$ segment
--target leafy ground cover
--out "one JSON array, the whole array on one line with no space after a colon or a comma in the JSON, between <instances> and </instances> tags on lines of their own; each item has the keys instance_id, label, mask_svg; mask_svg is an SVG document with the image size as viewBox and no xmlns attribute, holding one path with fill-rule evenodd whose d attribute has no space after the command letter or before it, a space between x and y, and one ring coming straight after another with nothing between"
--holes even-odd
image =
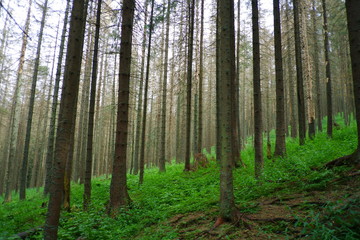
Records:
<instances>
[{"instance_id":1,"label":"leafy ground cover","mask_svg":"<svg viewBox=\"0 0 360 240\"><path fill-rule=\"evenodd\" d=\"M210 166L190 172L183 172L183 164L168 165L166 173L160 173L154 168L146 171L143 185L138 186L138 176L128 175L129 193L133 201L128 209L123 209L116 218L109 218L106 213L106 204L109 198L110 179L105 176L93 180L92 202L88 212L82 212L82 201L83 187L78 184L72 184L72 212L62 212L58 239L360 239L360 214L359 173L343 167L330 170L322 168L324 163L353 151L356 145L356 130L354 124L349 127L341 125L340 129L335 130L333 139L328 139L324 133L318 134L314 140L308 140L304 146L299 146L296 139L287 139L287 158L265 159L264 175L257 181L253 176L253 149L248 145L241 155L247 167L234 170L234 180L236 204L243 214L244 221L234 224L223 224L213 229L218 212L219 184L219 169L215 160L210 161ZM30 189L27 201L19 201L15 193L12 202L0 205L0 239L15 239L14 234L42 225L45 219L47 199L42 197L41 189ZM41 231L38 231L31 239L42 239ZM209 159L215 159L214 152L206 153Z\"/></svg>"}]
</instances>

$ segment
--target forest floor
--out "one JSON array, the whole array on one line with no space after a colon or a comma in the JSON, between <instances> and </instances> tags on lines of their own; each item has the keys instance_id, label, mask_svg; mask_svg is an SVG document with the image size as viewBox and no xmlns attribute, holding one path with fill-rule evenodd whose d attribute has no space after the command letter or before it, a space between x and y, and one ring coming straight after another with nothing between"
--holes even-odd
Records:
<instances>
[{"instance_id":1,"label":"forest floor","mask_svg":"<svg viewBox=\"0 0 360 240\"><path fill-rule=\"evenodd\" d=\"M170 224L177 232L180 239L254 239L258 240L263 239L306 239L310 238L314 239L314 236L308 236L309 232L323 225L326 227L337 228L341 231L342 224L359 224L360 218L358 214L360 213L360 172L351 172L345 171L341 177L332 179L325 188L322 187L317 190L316 183L309 183L309 188L298 193L296 186L297 182L291 182L285 183L271 194L272 196L260 198L250 204L251 208L239 208L243 213L242 217L243 221L236 224L225 223L215 228L213 227L217 217L217 209L205 212L196 212L184 214L179 214L169 219L167 224ZM327 236L320 232L320 239L345 239L345 238L336 238L330 230ZM280 193L284 187L293 189L294 193ZM343 230L348 234L349 229ZM354 235L354 239L358 239Z\"/></svg>"},{"instance_id":2,"label":"forest floor","mask_svg":"<svg viewBox=\"0 0 360 240\"><path fill-rule=\"evenodd\" d=\"M246 167L235 169L233 175L235 202L243 216L238 224L224 223L214 228L219 215L219 181L220 173L214 149L204 152L209 161L207 166L190 172L183 172L184 165L172 163L166 165L166 172L162 173L155 167L146 170L143 184L139 185L139 175L128 174L128 188L132 203L126 208L122 209L116 217L109 217L106 210L106 205L109 199L110 176L100 176L92 180L92 201L88 211L82 209L83 193L83 185L71 183L71 212L62 211L60 222L58 239L65 240L83 239L90 240L139 240L252 239L308 239L319 240L342 239L351 240L360 239L360 171L346 167L339 167L328 169L324 167L327 162L353 152L357 145L356 125L346 126L338 119L342 127L335 129L332 140L327 137L326 132L318 133L314 140L307 139L305 145L299 146L298 139L287 139L287 156L283 158L264 159L264 170L260 179L254 178L254 151L251 138L241 153ZM41 228L36 227L43 226L47 210L47 198L43 196L41 188L27 190L27 199L20 201L17 193L13 192L13 201L0 205L0 239L19 239L17 234L36 228L36 232L26 239L43 239ZM275 138L272 132L271 144L274 149ZM0 203L4 202L0 195Z\"/></svg>"}]
</instances>

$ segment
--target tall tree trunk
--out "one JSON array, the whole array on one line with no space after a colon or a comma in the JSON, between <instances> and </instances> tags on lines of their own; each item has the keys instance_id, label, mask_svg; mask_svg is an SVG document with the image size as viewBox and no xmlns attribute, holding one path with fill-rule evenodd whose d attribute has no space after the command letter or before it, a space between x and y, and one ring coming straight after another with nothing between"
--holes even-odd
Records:
<instances>
[{"instance_id":1,"label":"tall tree trunk","mask_svg":"<svg viewBox=\"0 0 360 240\"><path fill-rule=\"evenodd\" d=\"M193 51L193 44L194 32L195 4L195 0L188 0L189 8L189 21L188 44L187 67L187 81L186 88L187 86L186 103L186 139L185 166L184 171L190 171L191 168L190 163L190 156L191 148L190 144L191 122L191 101L192 95L191 97L192 87L192 73Z\"/></svg>"},{"instance_id":2,"label":"tall tree trunk","mask_svg":"<svg viewBox=\"0 0 360 240\"><path fill-rule=\"evenodd\" d=\"M60 105L59 116L55 148L55 157L54 161L52 184L50 188L50 197L48 207L48 213L46 218L44 239L48 240L57 239L57 233L59 222L61 202L63 193L64 183L64 175L66 163L70 149L70 143L69 139L73 139L73 132L72 130L76 120L74 119L78 94L82 55L85 25L87 12L87 0L74 0L73 5L70 23L66 61L64 73L64 80Z\"/></svg>"},{"instance_id":3,"label":"tall tree trunk","mask_svg":"<svg viewBox=\"0 0 360 240\"><path fill-rule=\"evenodd\" d=\"M171 4L170 0L168 0L167 5L166 24L165 49L164 70L163 74L164 80L163 78L162 95L162 105L161 109L162 113L161 120L161 142L160 146L159 167L159 171L164 173L165 169L165 164L166 160L165 151L166 143L165 139L166 133L166 101L167 89L168 67L168 59L169 41L170 19L171 7L170 3Z\"/></svg>"},{"instance_id":4,"label":"tall tree trunk","mask_svg":"<svg viewBox=\"0 0 360 240\"><path fill-rule=\"evenodd\" d=\"M274 27L274 33L275 55L276 82L276 138L275 151L274 155L277 156L283 157L286 153L285 137L286 133L285 128L286 128L285 115L285 108L284 104L285 100L284 87L283 73L282 54L281 24L279 4L279 0L273 0ZM270 131L270 129L267 130Z\"/></svg>"},{"instance_id":5,"label":"tall tree trunk","mask_svg":"<svg viewBox=\"0 0 360 240\"><path fill-rule=\"evenodd\" d=\"M329 36L328 29L327 14L327 10L326 1L322 0L323 11L324 31L324 40L326 71L326 87L327 109L327 133L328 137L332 137L333 127L333 119L332 100L332 83L330 67L330 62L329 53L330 49Z\"/></svg>"},{"instance_id":6,"label":"tall tree trunk","mask_svg":"<svg viewBox=\"0 0 360 240\"><path fill-rule=\"evenodd\" d=\"M93 61L92 72L91 86L90 95L90 102L88 120L88 136L87 143L86 164L85 171L84 194L84 199L83 206L85 210L87 210L91 200L91 180L93 159L93 147L94 125L94 116L95 104L96 90L97 80L98 58L99 41L100 31L100 26L101 8L102 0L98 0L96 22L95 38L94 49Z\"/></svg>"},{"instance_id":7,"label":"tall tree trunk","mask_svg":"<svg viewBox=\"0 0 360 240\"><path fill-rule=\"evenodd\" d=\"M285 20L285 24L287 32L286 42L287 48L287 61L286 61L289 85L290 104L291 112L290 122L291 128L291 132L290 134L292 138L296 138L298 130L297 131L296 100L296 86L295 81L293 78L294 74L293 73L293 67L292 49L292 45L293 45L290 33L290 11L289 4L288 0L286 0Z\"/></svg>"},{"instance_id":8,"label":"tall tree trunk","mask_svg":"<svg viewBox=\"0 0 360 240\"><path fill-rule=\"evenodd\" d=\"M294 22L295 44L296 63L297 77L297 96L298 110L299 132L299 141L300 145L304 145L305 143L306 132L305 117L305 110L303 81L303 77L302 56L301 47L300 24L300 0L293 0L294 16Z\"/></svg>"},{"instance_id":9,"label":"tall tree trunk","mask_svg":"<svg viewBox=\"0 0 360 240\"><path fill-rule=\"evenodd\" d=\"M199 49L200 47L199 58L199 86L198 93L199 91L198 100L198 134L197 141L198 139L197 146L197 152L200 153L202 152L203 144L203 92L203 64L204 66L203 61L204 40L204 0L201 0L201 8L200 29L200 44Z\"/></svg>"},{"instance_id":10,"label":"tall tree trunk","mask_svg":"<svg viewBox=\"0 0 360 240\"><path fill-rule=\"evenodd\" d=\"M144 169L145 161L144 163L145 151L145 136L146 132L147 104L147 100L149 80L150 62L151 44L153 28L153 24L154 4L154 0L152 0L151 4L150 23L149 41L148 44L147 60L146 71L145 82L144 103L143 111L142 124L142 134L141 139L140 160L140 169L139 180L139 184L143 184Z\"/></svg>"},{"instance_id":11,"label":"tall tree trunk","mask_svg":"<svg viewBox=\"0 0 360 240\"><path fill-rule=\"evenodd\" d=\"M64 22L62 32L59 51L55 80L53 96L50 124L50 129L48 139L48 144L47 151L45 169L46 167L46 175L45 180L44 195L48 195L51 182L52 173L52 169L54 157L54 143L55 135L56 127L55 129L56 120L56 116L58 100L59 88L61 75L61 71L63 59L67 28L69 11L70 11L70 0L67 0L67 4L65 12Z\"/></svg>"},{"instance_id":12,"label":"tall tree trunk","mask_svg":"<svg viewBox=\"0 0 360 240\"><path fill-rule=\"evenodd\" d=\"M21 80L24 66L26 49L27 48L28 38L27 32L29 32L32 0L30 0L28 9L27 16L25 23L24 31L22 38L22 44L18 68L14 93L12 101L12 104L10 116L10 145L8 153L6 170L5 177L5 194L4 201L6 202L11 201L11 192L13 185L11 174L13 170L13 164L15 161L15 157L18 134L19 124L19 119L20 111L18 102L20 97Z\"/></svg>"},{"instance_id":13,"label":"tall tree trunk","mask_svg":"<svg viewBox=\"0 0 360 240\"><path fill-rule=\"evenodd\" d=\"M147 36L146 31L147 33L147 28L146 28L148 12L147 10L148 6L148 0L145 0L145 9L144 28L142 40L142 55L140 75L140 83L138 97L138 103L136 121L136 133L134 160L134 165L133 174L137 175L139 170L139 149L141 141L140 140L141 127L141 123L142 115L141 117L142 109L141 111L142 104L143 98L142 100L144 78L145 58L146 46Z\"/></svg>"},{"instance_id":14,"label":"tall tree trunk","mask_svg":"<svg viewBox=\"0 0 360 240\"><path fill-rule=\"evenodd\" d=\"M220 218L227 221L236 221L238 218L238 211L235 205L233 189L233 164L235 156L232 142L233 142L235 136L232 132L233 114L233 109L234 105L230 96L233 94L232 91L237 91L234 89L235 69L235 43L234 20L234 0L217 0L218 18L218 25L217 29L219 38L217 47L218 49L218 70L219 78L217 90L218 101L217 104L219 104L217 115L218 119L218 128L221 144L218 148L221 156L220 163Z\"/></svg>"},{"instance_id":15,"label":"tall tree trunk","mask_svg":"<svg viewBox=\"0 0 360 240\"><path fill-rule=\"evenodd\" d=\"M121 34L120 57L119 82L117 121L115 153L113 164L112 176L110 188L110 208L111 214L117 214L120 207L128 204L130 200L127 189L126 167L128 122L129 114L129 89L131 66L131 60L132 40L134 16L135 2L134 0L124 0L123 5Z\"/></svg>"},{"instance_id":16,"label":"tall tree trunk","mask_svg":"<svg viewBox=\"0 0 360 240\"><path fill-rule=\"evenodd\" d=\"M253 25L252 29L253 35L253 83L254 105L254 129L255 161L255 177L259 178L261 175L263 167L263 146L262 131L263 127L262 114L261 89L260 74L260 50L259 37L258 4L258 0L252 0L252 21Z\"/></svg>"},{"instance_id":17,"label":"tall tree trunk","mask_svg":"<svg viewBox=\"0 0 360 240\"><path fill-rule=\"evenodd\" d=\"M26 198L27 174L28 164L29 151L31 135L32 123L33 112L35 100L36 82L37 84L38 73L40 62L41 47L42 43L44 26L45 26L45 21L48 8L47 9L48 0L45 0L43 8L40 30L38 37L38 42L35 61L32 82L30 97L30 101L29 105L27 121L26 134L23 159L21 168L20 191L20 199L23 200Z\"/></svg>"},{"instance_id":18,"label":"tall tree trunk","mask_svg":"<svg viewBox=\"0 0 360 240\"><path fill-rule=\"evenodd\" d=\"M320 82L319 55L319 47L318 40L317 27L317 23L316 8L315 7L316 1L314 0L312 2L312 17L313 23L312 21L313 27L313 45L314 43L313 52L313 59L315 71L315 76L316 106L316 111L317 125L318 131L322 132L322 124L321 103L321 93Z\"/></svg>"},{"instance_id":19,"label":"tall tree trunk","mask_svg":"<svg viewBox=\"0 0 360 240\"><path fill-rule=\"evenodd\" d=\"M360 16L358 12L360 8L360 1L356 0L346 0L345 4L346 4L347 19L349 36L350 50L352 69L353 86L355 102L355 107L357 126L357 132L358 142L357 149L354 154L354 162L358 164L360 163L360 32L359 28Z\"/></svg>"}]
</instances>

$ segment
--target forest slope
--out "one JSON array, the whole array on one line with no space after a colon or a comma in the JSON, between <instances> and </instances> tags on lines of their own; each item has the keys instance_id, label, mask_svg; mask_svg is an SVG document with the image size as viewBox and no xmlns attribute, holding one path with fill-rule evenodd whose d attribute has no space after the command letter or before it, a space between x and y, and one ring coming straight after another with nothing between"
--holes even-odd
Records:
<instances>
[{"instance_id":1,"label":"forest slope","mask_svg":"<svg viewBox=\"0 0 360 240\"><path fill-rule=\"evenodd\" d=\"M182 164L167 165L167 173L158 173L158 169L150 169L146 171L143 186L138 186L138 176L129 175L129 192L133 201L129 209L124 210L114 219L107 216L105 207L109 197L110 178L105 176L93 180L92 202L89 212L83 212L82 207L83 185L72 184L72 208L70 213L63 212L59 232L59 239L269 239L287 239L291 238L312 239L359 239L360 233L357 227L360 223L360 196L359 192L360 182L358 172L343 167L330 170L321 168L326 162L352 152L356 145L355 123L349 127L342 126L334 132L333 139L328 139L325 134L318 134L314 140L307 140L306 144L300 147L297 140L287 139L287 157L283 159L266 159L263 177L258 182L253 176L253 148L249 145L242 153L243 159L247 166L243 169L234 170L235 200L243 215L243 222L236 225L224 224L212 230L218 213L219 183L219 170L215 160L210 160L210 167L184 173ZM43 198L41 192L31 189L27 201L18 201L16 195L13 202L0 205L0 239L8 239L15 234L44 224L47 199ZM41 232L37 232L31 239L42 239ZM215 159L214 153L207 153L208 159Z\"/></svg>"}]
</instances>

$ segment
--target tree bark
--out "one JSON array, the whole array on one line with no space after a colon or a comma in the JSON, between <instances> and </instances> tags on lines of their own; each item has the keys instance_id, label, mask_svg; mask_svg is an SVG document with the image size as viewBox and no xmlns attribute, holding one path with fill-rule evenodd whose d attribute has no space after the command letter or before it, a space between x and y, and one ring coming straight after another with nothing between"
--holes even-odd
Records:
<instances>
[{"instance_id":1,"label":"tree bark","mask_svg":"<svg viewBox=\"0 0 360 240\"><path fill-rule=\"evenodd\" d=\"M7 160L7 166L5 176L5 194L4 201L7 202L11 201L11 192L13 185L11 174L13 170L13 164L15 161L15 156L18 134L20 109L18 103L20 96L21 80L24 66L26 49L27 48L28 38L27 32L29 31L32 0L30 0L26 19L24 28L25 30L22 37L22 45L20 55L19 63L17 73L15 88L13 97L10 118L10 143Z\"/></svg>"},{"instance_id":2,"label":"tree bark","mask_svg":"<svg viewBox=\"0 0 360 240\"><path fill-rule=\"evenodd\" d=\"M82 55L85 23L87 12L87 1L83 0L74 0L71 17L66 60L64 75L64 79L59 114L59 120L57 130L55 149L55 154L52 183L50 189L50 196L44 232L44 239L49 240L57 239L57 234L59 222L61 203L64 185L64 175L66 163L70 148L70 144L69 139L73 139L73 132L72 130L75 123L74 114L76 111L76 105L78 94Z\"/></svg>"},{"instance_id":3,"label":"tree bark","mask_svg":"<svg viewBox=\"0 0 360 240\"><path fill-rule=\"evenodd\" d=\"M281 24L279 4L279 0L273 0L274 25L274 33L275 55L276 82L276 138L275 151L274 155L277 156L283 157L286 153L285 137L286 133L285 128L286 128L285 115L285 108L284 104L285 100L284 87L283 73L282 54Z\"/></svg>"},{"instance_id":4,"label":"tree bark","mask_svg":"<svg viewBox=\"0 0 360 240\"><path fill-rule=\"evenodd\" d=\"M252 29L253 37L253 83L254 105L254 129L255 161L255 177L258 178L261 176L263 167L263 140L262 135L263 123L262 118L261 93L260 70L260 48L259 39L258 4L258 0L252 0L252 21L253 25Z\"/></svg>"},{"instance_id":5,"label":"tree bark","mask_svg":"<svg viewBox=\"0 0 360 240\"><path fill-rule=\"evenodd\" d=\"M62 32L58 58L56 74L54 87L52 107L51 111L50 128L48 139L48 143L45 169L46 167L46 173L44 191L44 195L48 195L51 181L53 161L54 159L54 147L55 141L54 143L55 136L56 126L55 128L56 120L56 116L58 100L59 88L61 75L61 71L63 59L67 28L69 11L70 11L70 0L67 0L67 4L65 12L64 22Z\"/></svg>"},{"instance_id":6,"label":"tree bark","mask_svg":"<svg viewBox=\"0 0 360 240\"><path fill-rule=\"evenodd\" d=\"M330 65L329 51L330 51L329 35L328 31L327 12L326 0L322 0L323 11L324 31L324 44L326 71L326 87L327 109L327 133L328 137L332 138L333 126L333 119L332 100L332 83Z\"/></svg>"},{"instance_id":7,"label":"tree bark","mask_svg":"<svg viewBox=\"0 0 360 240\"><path fill-rule=\"evenodd\" d=\"M92 70L92 74L90 96L90 102L88 120L88 133L87 146L86 161L85 174L84 191L84 195L83 204L84 210L87 210L91 200L91 178L92 174L93 154L93 147L94 125L94 114L95 106L96 90L97 80L98 58L99 46L100 26L101 8L102 0L98 0L96 22L95 38L94 47L93 63Z\"/></svg>"},{"instance_id":8,"label":"tree bark","mask_svg":"<svg viewBox=\"0 0 360 240\"><path fill-rule=\"evenodd\" d=\"M38 42L35 61L32 82L30 97L30 101L29 106L27 120L26 134L22 164L21 170L20 189L19 194L20 192L20 200L24 200L26 197L27 177L28 163L29 151L31 136L32 123L33 113L35 101L35 94L37 81L38 77L38 73L40 62L40 57L42 44L44 25L45 27L45 21L48 8L47 5L49 0L45 0L43 8L40 30L38 38Z\"/></svg>"},{"instance_id":9,"label":"tree bark","mask_svg":"<svg viewBox=\"0 0 360 240\"><path fill-rule=\"evenodd\" d=\"M218 14L218 21L217 34L219 38L217 47L218 59L218 88L218 100L217 104L219 104L217 115L218 119L218 130L221 144L218 148L221 156L220 163L220 218L227 221L236 221L238 217L238 211L235 205L233 190L233 164L235 155L232 143L235 137L232 131L233 114L232 91L237 91L233 87L235 76L235 43L234 20L234 0L217 0Z\"/></svg>"},{"instance_id":10,"label":"tree bark","mask_svg":"<svg viewBox=\"0 0 360 240\"><path fill-rule=\"evenodd\" d=\"M300 14L299 10L300 4L299 0L293 0L294 20L295 45L296 62L297 80L297 95L298 111L299 133L299 141L300 145L304 145L305 143L306 132L305 117L304 91L302 59L301 45L300 26Z\"/></svg>"},{"instance_id":11,"label":"tree bark","mask_svg":"<svg viewBox=\"0 0 360 240\"><path fill-rule=\"evenodd\" d=\"M144 168L145 162L144 163L145 153L145 141L146 129L147 109L147 100L149 80L150 62L151 45L153 28L154 3L154 0L152 0L151 4L150 23L149 41L148 44L147 60L146 71L145 81L144 102L143 110L142 125L142 134L141 139L140 160L140 169L139 180L139 184L143 183L144 172Z\"/></svg>"},{"instance_id":12,"label":"tree bark","mask_svg":"<svg viewBox=\"0 0 360 240\"><path fill-rule=\"evenodd\" d=\"M123 3L121 35L119 81L118 100L117 121L116 134L115 155L113 163L112 178L110 188L110 214L117 214L120 207L125 206L129 203L130 199L127 189L126 167L127 145L128 122L129 114L129 89L131 66L131 60L132 40L134 16L135 4L135 0L124 0Z\"/></svg>"},{"instance_id":13,"label":"tree bark","mask_svg":"<svg viewBox=\"0 0 360 240\"><path fill-rule=\"evenodd\" d=\"M349 36L350 49L350 53L352 68L353 87L355 102L355 107L357 126L357 133L358 141L357 150L355 151L353 159L356 164L360 164L360 31L359 27L360 17L358 11L360 8L360 1L356 0L346 0L345 4L346 4L347 19Z\"/></svg>"}]
</instances>

